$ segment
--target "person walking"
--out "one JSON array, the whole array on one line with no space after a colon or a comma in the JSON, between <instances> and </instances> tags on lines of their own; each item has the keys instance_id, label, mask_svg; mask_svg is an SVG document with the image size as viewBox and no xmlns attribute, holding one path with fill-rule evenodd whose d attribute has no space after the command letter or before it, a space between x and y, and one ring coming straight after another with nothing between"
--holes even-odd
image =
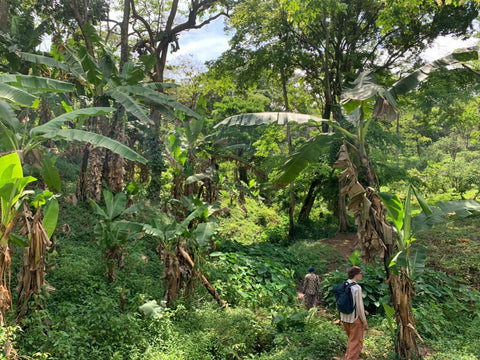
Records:
<instances>
[{"instance_id":1,"label":"person walking","mask_svg":"<svg viewBox=\"0 0 480 360\"><path fill-rule=\"evenodd\" d=\"M317 299L318 298L320 281L318 275L314 274L314 269L315 268L311 267L308 269L309 273L305 277L303 283L304 302L306 310L309 310L316 305Z\"/></svg>"},{"instance_id":2,"label":"person walking","mask_svg":"<svg viewBox=\"0 0 480 360\"><path fill-rule=\"evenodd\" d=\"M356 283L362 279L363 275L361 268L357 266L353 266L348 271L348 283L355 283L351 287L354 309L353 313L347 314L340 312L340 319L342 322L348 338L347 351L346 349L345 360L358 360L363 347L364 331L368 325L365 312L362 294L362 287Z\"/></svg>"}]
</instances>

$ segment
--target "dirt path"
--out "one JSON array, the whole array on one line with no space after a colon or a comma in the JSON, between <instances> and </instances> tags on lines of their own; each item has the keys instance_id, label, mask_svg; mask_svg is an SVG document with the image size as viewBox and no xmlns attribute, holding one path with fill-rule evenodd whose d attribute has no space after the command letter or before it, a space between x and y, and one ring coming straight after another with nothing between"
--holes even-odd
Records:
<instances>
[{"instance_id":1,"label":"dirt path","mask_svg":"<svg viewBox=\"0 0 480 360\"><path fill-rule=\"evenodd\" d=\"M322 240L322 242L330 245L334 247L344 255L348 258L354 250L361 250L361 247L357 237L357 233L347 233L343 234L339 234L335 235L335 237L327 239Z\"/></svg>"},{"instance_id":2,"label":"dirt path","mask_svg":"<svg viewBox=\"0 0 480 360\"><path fill-rule=\"evenodd\" d=\"M361 247L357 237L357 233L347 233L343 234L338 234L331 238L321 240L322 243L328 244L334 247L347 258L351 256L354 250L361 250ZM303 307L303 300L302 283L297 284L297 298ZM319 298L318 309L318 314L326 314L323 302Z\"/></svg>"}]
</instances>

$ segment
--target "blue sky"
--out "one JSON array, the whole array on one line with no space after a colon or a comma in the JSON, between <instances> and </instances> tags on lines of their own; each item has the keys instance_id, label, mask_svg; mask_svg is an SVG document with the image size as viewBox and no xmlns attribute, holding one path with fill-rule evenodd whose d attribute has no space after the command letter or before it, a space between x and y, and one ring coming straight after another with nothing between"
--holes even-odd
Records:
<instances>
[{"instance_id":1,"label":"blue sky","mask_svg":"<svg viewBox=\"0 0 480 360\"><path fill-rule=\"evenodd\" d=\"M169 60L173 60L178 57L190 56L193 60L203 63L209 60L215 59L229 48L228 42L230 38L224 31L224 20L220 18L204 27L200 29L191 30L185 33L181 34L179 38L180 50L177 52L169 55ZM472 38L465 40L460 40L456 39L451 36L444 36L439 38L424 52L423 56L426 61L432 61L444 56L456 49L472 46L478 44L478 39Z\"/></svg>"},{"instance_id":2,"label":"blue sky","mask_svg":"<svg viewBox=\"0 0 480 360\"><path fill-rule=\"evenodd\" d=\"M216 59L225 51L229 48L228 42L230 38L224 31L224 20L220 18L207 25L199 29L190 30L187 32L180 34L179 39L180 50L169 55L169 59L172 60L176 58L191 55L196 60L205 63L206 61Z\"/></svg>"}]
</instances>

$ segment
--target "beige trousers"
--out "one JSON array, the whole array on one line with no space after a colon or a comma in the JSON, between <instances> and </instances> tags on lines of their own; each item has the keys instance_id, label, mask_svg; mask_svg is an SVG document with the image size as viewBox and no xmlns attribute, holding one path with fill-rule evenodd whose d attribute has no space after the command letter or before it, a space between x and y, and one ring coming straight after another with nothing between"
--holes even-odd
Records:
<instances>
[{"instance_id":1,"label":"beige trousers","mask_svg":"<svg viewBox=\"0 0 480 360\"><path fill-rule=\"evenodd\" d=\"M364 325L360 319L361 318L357 318L354 323L342 322L348 338L347 350L345 356L345 360L358 360L363 346L364 330Z\"/></svg>"}]
</instances>

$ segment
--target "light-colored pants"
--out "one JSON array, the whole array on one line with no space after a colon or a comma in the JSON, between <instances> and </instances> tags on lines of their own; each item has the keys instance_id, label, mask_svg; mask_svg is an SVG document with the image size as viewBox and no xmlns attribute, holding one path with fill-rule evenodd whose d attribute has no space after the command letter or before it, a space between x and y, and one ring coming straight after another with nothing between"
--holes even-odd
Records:
<instances>
[{"instance_id":1,"label":"light-colored pants","mask_svg":"<svg viewBox=\"0 0 480 360\"><path fill-rule=\"evenodd\" d=\"M342 322L348 338L347 350L345 356L345 360L358 360L363 346L364 330L364 325L360 319L361 318L357 318L354 323Z\"/></svg>"}]
</instances>

